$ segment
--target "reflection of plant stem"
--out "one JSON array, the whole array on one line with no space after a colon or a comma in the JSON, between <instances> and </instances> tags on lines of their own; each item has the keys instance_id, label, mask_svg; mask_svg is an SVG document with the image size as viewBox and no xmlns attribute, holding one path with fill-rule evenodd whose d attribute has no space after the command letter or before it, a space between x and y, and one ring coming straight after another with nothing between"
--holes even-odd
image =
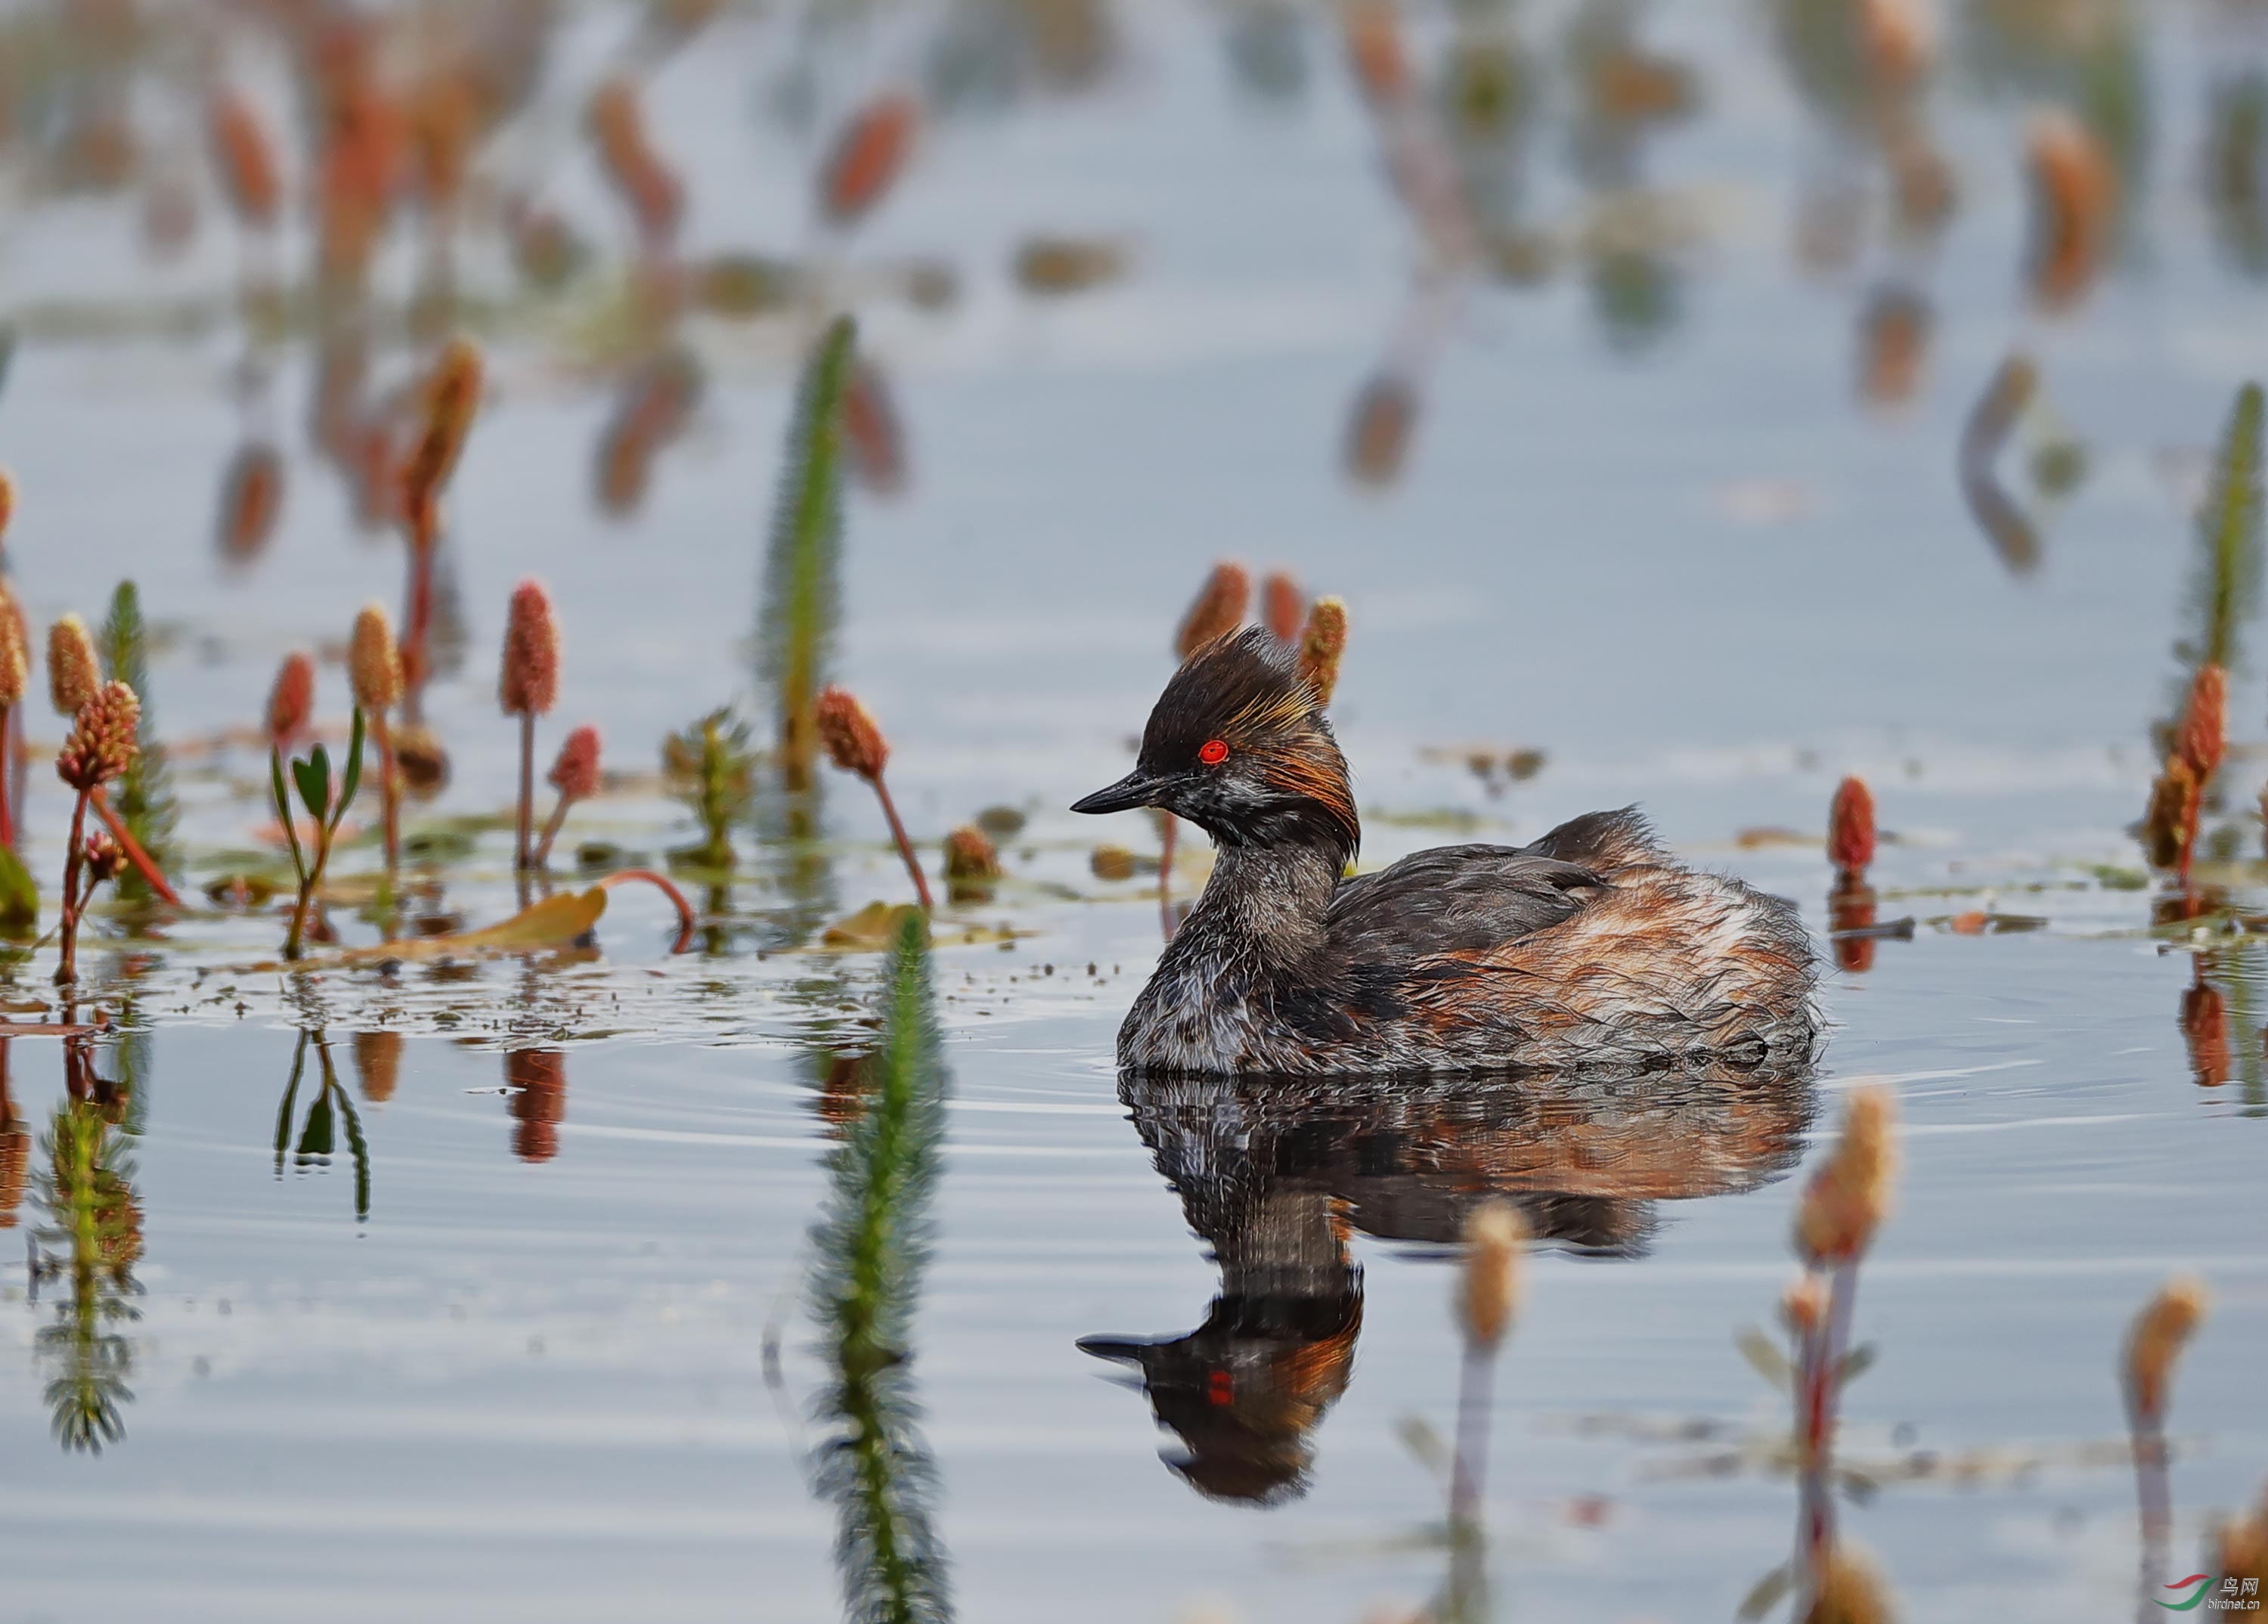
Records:
<instances>
[{"instance_id":1,"label":"reflection of plant stem","mask_svg":"<svg viewBox=\"0 0 2268 1624\"><path fill-rule=\"evenodd\" d=\"M1453 1530L1475 1527L1484 1492L1490 1426L1490 1410L1494 1362L1493 1351L1468 1343L1462 1362L1458 1414L1457 1441L1453 1466L1449 1512Z\"/></svg>"},{"instance_id":2,"label":"reflection of plant stem","mask_svg":"<svg viewBox=\"0 0 2268 1624\"><path fill-rule=\"evenodd\" d=\"M274 1140L276 1173L280 1179L290 1140L290 1131L296 1116L296 1096L303 1074L310 1033L303 1028L298 1035L292 1067L280 1107Z\"/></svg>"},{"instance_id":3,"label":"reflection of plant stem","mask_svg":"<svg viewBox=\"0 0 2268 1624\"><path fill-rule=\"evenodd\" d=\"M2171 1528L2170 1489L2168 1447L2159 1418L2137 1413L2130 1406L2138 1499L2140 1544L2139 1592L2142 1601L2138 1613L2144 1620L2154 1616L2152 1590L2159 1583L2155 1576L2165 1569Z\"/></svg>"},{"instance_id":4,"label":"reflection of plant stem","mask_svg":"<svg viewBox=\"0 0 2268 1624\"><path fill-rule=\"evenodd\" d=\"M66 1249L70 1300L58 1307L56 1324L39 1332L38 1346L63 1367L47 1390L55 1436L65 1451L94 1452L124 1436L120 1405L133 1397L123 1384L133 1357L127 1338L104 1326L137 1318L128 1299L138 1288L131 1274L142 1246L140 1212L131 1185L132 1164L120 1151L99 1103L74 1098L58 1109L47 1140L50 1177L45 1202L50 1222L47 1240Z\"/></svg>"},{"instance_id":5,"label":"reflection of plant stem","mask_svg":"<svg viewBox=\"0 0 2268 1624\"><path fill-rule=\"evenodd\" d=\"M343 1126L355 1176L354 1202L357 1221L367 1221L371 1202L371 1171L368 1145L351 1098L338 1074L328 1040L321 1031L303 1029L299 1031L291 1070L279 1110L274 1141L276 1174L280 1178L288 1150L301 1166L327 1163L334 1149L334 1122ZM322 1077L316 1096L312 1101L295 1150L291 1141L297 1096L305 1074L306 1055L311 1046L314 1049Z\"/></svg>"}]
</instances>

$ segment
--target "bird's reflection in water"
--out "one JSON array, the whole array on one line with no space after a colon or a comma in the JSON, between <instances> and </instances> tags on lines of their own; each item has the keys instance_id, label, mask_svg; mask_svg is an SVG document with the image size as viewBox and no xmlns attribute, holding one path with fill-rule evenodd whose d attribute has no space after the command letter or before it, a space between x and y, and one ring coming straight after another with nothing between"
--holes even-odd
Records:
<instances>
[{"instance_id":1,"label":"bird's reflection in water","mask_svg":"<svg viewBox=\"0 0 2268 1624\"><path fill-rule=\"evenodd\" d=\"M1160 1173L1181 1196L1187 1222L1211 1246L1222 1284L1202 1325L1176 1337L1085 1337L1082 1350L1138 1369L1158 1421L1180 1439L1167 1464L1208 1497L1267 1505L1298 1496L1308 1483L1314 1428L1347 1386L1363 1318L1363 1273L1350 1247L1354 1235L1436 1246L1455 1243L1469 1207L1490 1196L1506 1196L1520 1206L1539 1244L1608 1259L1644 1257L1659 1224L1657 1203L1748 1192L1795 1165L1815 1104L1809 1061L1742 1068L1721 1066L1610 1078L1538 1075L1482 1079L1124 1077L1120 1093Z\"/></svg>"}]
</instances>

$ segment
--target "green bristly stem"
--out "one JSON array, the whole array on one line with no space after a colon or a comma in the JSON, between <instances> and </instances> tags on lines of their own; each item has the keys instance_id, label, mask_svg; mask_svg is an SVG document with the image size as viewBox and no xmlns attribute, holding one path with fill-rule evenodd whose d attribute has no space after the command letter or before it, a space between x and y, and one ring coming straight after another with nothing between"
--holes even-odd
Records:
<instances>
[{"instance_id":1,"label":"green bristly stem","mask_svg":"<svg viewBox=\"0 0 2268 1624\"><path fill-rule=\"evenodd\" d=\"M846 315L830 323L806 369L780 487L766 581L765 674L776 687L783 781L792 791L807 788L814 779L817 744L814 710L830 617L835 549L839 539L843 399L849 377L856 334L855 323Z\"/></svg>"}]
</instances>

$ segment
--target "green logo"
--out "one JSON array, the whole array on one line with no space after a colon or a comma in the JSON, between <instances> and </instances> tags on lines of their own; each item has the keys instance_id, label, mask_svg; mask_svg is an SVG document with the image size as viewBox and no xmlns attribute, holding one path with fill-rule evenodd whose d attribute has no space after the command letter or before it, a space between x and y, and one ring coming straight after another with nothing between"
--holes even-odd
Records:
<instances>
[{"instance_id":1,"label":"green logo","mask_svg":"<svg viewBox=\"0 0 2268 1624\"><path fill-rule=\"evenodd\" d=\"M2210 1576L2199 1573L2163 1586L2169 1591L2196 1587L2187 1599L2177 1601L2154 1600L2161 1608L2174 1611L2190 1611L2199 1607L2212 1586Z\"/></svg>"}]
</instances>

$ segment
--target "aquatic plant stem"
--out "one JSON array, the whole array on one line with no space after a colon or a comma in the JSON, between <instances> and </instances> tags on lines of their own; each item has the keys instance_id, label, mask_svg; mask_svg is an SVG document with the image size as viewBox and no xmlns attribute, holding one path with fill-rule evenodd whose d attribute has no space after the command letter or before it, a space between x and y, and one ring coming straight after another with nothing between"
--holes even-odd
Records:
<instances>
[{"instance_id":1,"label":"aquatic plant stem","mask_svg":"<svg viewBox=\"0 0 2268 1624\"><path fill-rule=\"evenodd\" d=\"M532 841L534 732L535 718L533 710L520 712L520 749L519 792L516 811L515 868L524 870L535 867Z\"/></svg>"},{"instance_id":2,"label":"aquatic plant stem","mask_svg":"<svg viewBox=\"0 0 2268 1624\"><path fill-rule=\"evenodd\" d=\"M12 798L9 794L9 774L4 759L6 744L12 724L14 706L0 704L0 845L12 851L16 844Z\"/></svg>"},{"instance_id":3,"label":"aquatic plant stem","mask_svg":"<svg viewBox=\"0 0 2268 1624\"><path fill-rule=\"evenodd\" d=\"M373 712L372 727L379 751L384 859L387 870L391 875L399 865L399 786L390 728L383 710Z\"/></svg>"},{"instance_id":4,"label":"aquatic plant stem","mask_svg":"<svg viewBox=\"0 0 2268 1624\"><path fill-rule=\"evenodd\" d=\"M159 899L174 907L183 905L158 867L130 831L125 822L111 805L104 790L99 787L91 792L90 803L123 851L126 857Z\"/></svg>"},{"instance_id":5,"label":"aquatic plant stem","mask_svg":"<svg viewBox=\"0 0 2268 1624\"><path fill-rule=\"evenodd\" d=\"M681 890L660 873L648 868L628 868L615 871L599 881L602 890L628 881L639 881L652 884L664 892L675 907L680 919L680 934L672 949L674 954L688 951L697 921L697 915Z\"/></svg>"},{"instance_id":6,"label":"aquatic plant stem","mask_svg":"<svg viewBox=\"0 0 2268 1624\"><path fill-rule=\"evenodd\" d=\"M420 715L423 689L428 674L426 646L432 609L432 559L437 540L430 514L416 514L412 517L409 565L409 579L401 652L404 679L403 712L414 722Z\"/></svg>"},{"instance_id":7,"label":"aquatic plant stem","mask_svg":"<svg viewBox=\"0 0 2268 1624\"><path fill-rule=\"evenodd\" d=\"M933 899L923 869L912 846L882 777L878 771L870 777L893 837L915 886L922 910L926 913L934 911Z\"/></svg>"},{"instance_id":8,"label":"aquatic plant stem","mask_svg":"<svg viewBox=\"0 0 2268 1624\"><path fill-rule=\"evenodd\" d=\"M74 805L66 857L59 937L59 963L54 978L57 985L69 985L76 980L76 946L81 902L79 891L84 863L84 821L91 791L83 789L78 792Z\"/></svg>"},{"instance_id":9,"label":"aquatic plant stem","mask_svg":"<svg viewBox=\"0 0 2268 1624\"><path fill-rule=\"evenodd\" d=\"M309 915L328 863L331 844L328 830L319 823L314 836L316 852L313 865L301 885L287 934L284 955L286 960L296 960L302 956L304 935Z\"/></svg>"},{"instance_id":10,"label":"aquatic plant stem","mask_svg":"<svg viewBox=\"0 0 2268 1624\"><path fill-rule=\"evenodd\" d=\"M557 798L553 810L537 840L530 866L538 869L547 868L550 852L575 798L562 793Z\"/></svg>"}]
</instances>

